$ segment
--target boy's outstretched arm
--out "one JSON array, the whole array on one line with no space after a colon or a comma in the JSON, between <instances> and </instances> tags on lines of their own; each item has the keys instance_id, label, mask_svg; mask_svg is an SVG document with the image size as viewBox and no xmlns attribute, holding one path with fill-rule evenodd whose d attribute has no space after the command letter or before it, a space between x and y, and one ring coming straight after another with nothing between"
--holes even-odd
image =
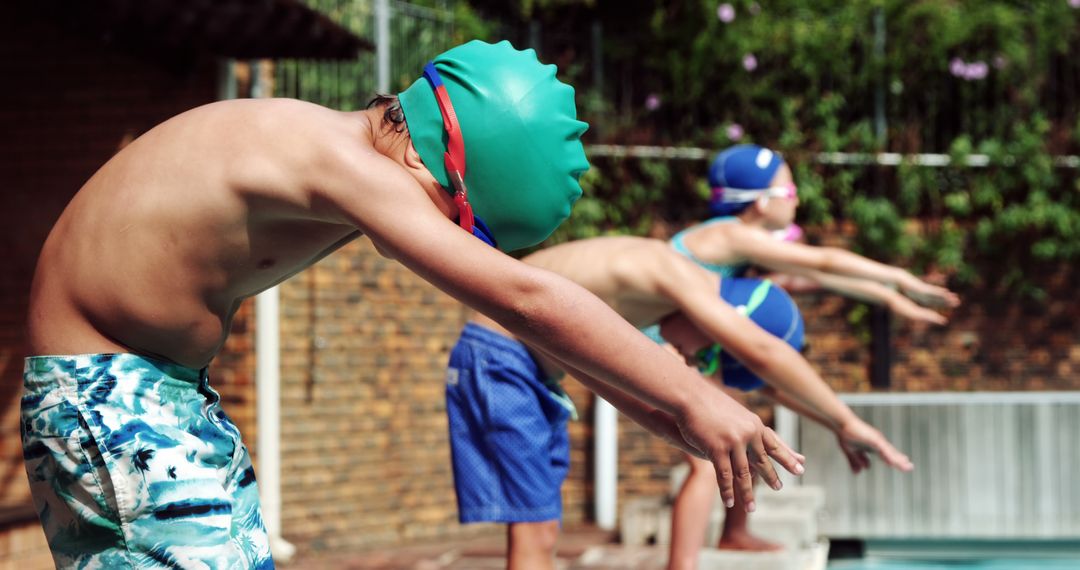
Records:
<instances>
[{"instance_id":1,"label":"boy's outstretched arm","mask_svg":"<svg viewBox=\"0 0 1080 570\"><path fill-rule=\"evenodd\" d=\"M902 471L909 471L914 467L907 456L900 452L879 432L861 419L838 397L802 356L786 343L762 329L713 294L706 306L704 295L698 298L700 305L696 310L684 306L683 311L699 329L721 345L737 359L768 383L774 398L795 411L817 422L836 433L842 449L855 472L869 466L866 451L876 451L887 464Z\"/></svg>"},{"instance_id":2,"label":"boy's outstretched arm","mask_svg":"<svg viewBox=\"0 0 1080 570\"><path fill-rule=\"evenodd\" d=\"M631 419L653 434L687 453L708 460L700 451L687 442L680 430L677 419L655 408L633 398L625 393L598 380L570 366L549 354L539 351L596 394L610 403ZM727 398L716 386L703 378L701 390L714 390ZM800 463L804 463L805 457L788 448L796 456ZM767 454L761 454L753 459L768 461ZM672 353L675 362L683 364L682 359Z\"/></svg>"},{"instance_id":3,"label":"boy's outstretched arm","mask_svg":"<svg viewBox=\"0 0 1080 570\"><path fill-rule=\"evenodd\" d=\"M639 267L639 271L626 273L625 280L638 280L643 288L647 282L655 283L661 293L675 301L684 315L702 332L760 377L785 398L785 404L813 419L838 434L852 434L852 445L869 445L889 462L902 469L909 468L910 462L873 429L860 419L838 397L802 356L786 343L762 329L721 299L718 294L718 282L715 276L681 256L667 256L662 263Z\"/></svg>"},{"instance_id":4,"label":"boy's outstretched arm","mask_svg":"<svg viewBox=\"0 0 1080 570\"><path fill-rule=\"evenodd\" d=\"M606 400L635 422L670 444L694 456L706 459L710 458L690 442L693 438L689 437L678 419L650 406L607 384L563 362L547 353L542 353L600 397ZM754 443L747 449L755 472L772 474L762 477L772 489L777 490L782 489L782 482L776 477L769 458L774 453ZM705 401L716 395L730 402L734 402L717 387L704 378L700 377L701 387L697 395ZM752 511L756 508L753 496L746 493L743 482L752 480L750 473L738 472L736 476L738 489L743 495L746 511ZM767 432L798 461L794 474L803 474L805 457L788 447L771 429L766 427ZM761 421L746 408L736 404L743 413L757 421ZM724 483L717 464L718 481L723 491ZM734 503L724 494L725 506L731 508ZM680 365L685 366L679 358L671 359Z\"/></svg>"},{"instance_id":5,"label":"boy's outstretched arm","mask_svg":"<svg viewBox=\"0 0 1080 570\"><path fill-rule=\"evenodd\" d=\"M566 373L572 376L597 395L610 403L622 413L657 437L687 453L704 459L708 459L701 452L686 441L679 429L677 420L670 415L654 407L639 401L616 389L568 365L555 356L530 345L530 350L540 353L547 359L553 362Z\"/></svg>"},{"instance_id":6,"label":"boy's outstretched arm","mask_svg":"<svg viewBox=\"0 0 1080 570\"><path fill-rule=\"evenodd\" d=\"M737 403L701 389L700 376L675 360L587 290L552 273L529 266L486 245L451 222L413 178L392 160L369 152L337 166L344 172L328 172L324 184L312 197L312 210L327 219L358 227L381 250L439 288L473 308L488 315L525 342L559 358L568 365L674 417L688 443L708 456L716 465L724 499L733 503L736 486L748 502L754 500L750 473L755 470L772 485L777 477L770 466L749 462L746 449L759 450L795 474L800 462L786 446L752 414L744 414Z\"/></svg>"},{"instance_id":7,"label":"boy's outstretched arm","mask_svg":"<svg viewBox=\"0 0 1080 570\"><path fill-rule=\"evenodd\" d=\"M802 275L809 271L843 275L860 278L895 287L925 306L938 307L954 307L959 305L960 299L956 294L943 287L924 282L906 270L878 262L839 248L814 246L777 240L762 232L747 228L733 227L728 237L733 254L774 271L789 272Z\"/></svg>"},{"instance_id":8,"label":"boy's outstretched arm","mask_svg":"<svg viewBox=\"0 0 1080 570\"><path fill-rule=\"evenodd\" d=\"M876 452L887 465L902 471L910 471L915 467L908 457L893 446L883 434L853 414L853 419L846 424L838 427L831 422L803 404L798 400L771 386L762 389L762 393L782 405L834 432L853 472L857 473L870 467L869 452Z\"/></svg>"}]
</instances>

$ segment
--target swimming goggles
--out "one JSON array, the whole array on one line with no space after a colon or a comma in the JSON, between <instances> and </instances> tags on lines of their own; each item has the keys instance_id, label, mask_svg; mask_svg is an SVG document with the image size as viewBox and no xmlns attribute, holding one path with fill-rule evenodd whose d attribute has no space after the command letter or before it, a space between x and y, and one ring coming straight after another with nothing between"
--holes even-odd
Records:
<instances>
[{"instance_id":1,"label":"swimming goggles","mask_svg":"<svg viewBox=\"0 0 1080 570\"><path fill-rule=\"evenodd\" d=\"M473 213L472 207L468 200L468 192L465 182L466 165L464 144L459 122L445 86L433 62L428 62L424 68L423 75L432 87L442 118L448 141L447 150L444 154L444 161L453 189L452 194L459 213L458 222L461 228L493 247L497 247L496 240L482 220Z\"/></svg>"},{"instance_id":2,"label":"swimming goggles","mask_svg":"<svg viewBox=\"0 0 1080 570\"><path fill-rule=\"evenodd\" d=\"M723 350L721 344L713 344L697 351L694 358L695 364L701 374L705 376L711 376L716 373L720 366L721 360L720 356ZM772 282L764 279L752 292L746 304L736 306L735 310L745 316L749 316L760 307L768 295Z\"/></svg>"},{"instance_id":3,"label":"swimming goggles","mask_svg":"<svg viewBox=\"0 0 1080 570\"><path fill-rule=\"evenodd\" d=\"M717 187L712 189L713 193L713 202L718 201L724 203L742 203L753 202L763 195L772 198L783 198L792 199L797 197L797 186L793 183L786 184L767 188L755 189L746 189L723 187Z\"/></svg>"}]
</instances>

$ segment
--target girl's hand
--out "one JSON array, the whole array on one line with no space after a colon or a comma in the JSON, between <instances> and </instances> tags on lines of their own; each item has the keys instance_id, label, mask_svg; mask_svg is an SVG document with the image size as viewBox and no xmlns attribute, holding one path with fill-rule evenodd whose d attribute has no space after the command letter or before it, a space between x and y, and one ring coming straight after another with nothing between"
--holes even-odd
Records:
<instances>
[{"instance_id":1,"label":"girl's hand","mask_svg":"<svg viewBox=\"0 0 1080 570\"><path fill-rule=\"evenodd\" d=\"M891 292L891 298L888 303L889 309L896 314L909 320L920 322L924 322L937 325L944 325L948 323L948 319L943 315L933 310L918 305L906 297Z\"/></svg>"},{"instance_id":2,"label":"girl's hand","mask_svg":"<svg viewBox=\"0 0 1080 570\"><path fill-rule=\"evenodd\" d=\"M900 283L900 290L911 299L924 306L934 308L956 308L960 303L959 296L946 288L928 283L908 273L908 277Z\"/></svg>"}]
</instances>

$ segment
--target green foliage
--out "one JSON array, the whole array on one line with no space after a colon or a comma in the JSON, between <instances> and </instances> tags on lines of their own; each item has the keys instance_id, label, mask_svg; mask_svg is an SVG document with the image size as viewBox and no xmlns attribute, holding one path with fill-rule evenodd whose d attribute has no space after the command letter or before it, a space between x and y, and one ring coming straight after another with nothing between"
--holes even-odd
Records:
<instances>
[{"instance_id":1,"label":"green foliage","mask_svg":"<svg viewBox=\"0 0 1080 570\"><path fill-rule=\"evenodd\" d=\"M673 163L661 160L643 160L611 159L602 161L593 161L592 167L581 179L584 195L575 206L570 219L559 228L551 238L553 242L616 234L648 235L656 221L673 217L664 210L665 205L688 202L685 197L681 200L669 200L668 192L677 189L690 193L696 193L699 201L703 192L707 196L708 189L697 184L688 168L699 163Z\"/></svg>"},{"instance_id":2,"label":"green foliage","mask_svg":"<svg viewBox=\"0 0 1080 570\"><path fill-rule=\"evenodd\" d=\"M1013 0L876 0L865 2L838 0L731 0L734 19L726 23L717 16L721 0L682 0L603 3L522 0L520 12L571 37L586 38L594 20L603 26L606 77L619 79L594 86L580 55L567 76L584 93L582 113L605 142L696 146L718 150L734 143L727 130L737 124L747 135L736 142L757 142L781 150L793 167L800 194L799 223L811 225L851 221L857 228L854 247L864 254L924 271L941 270L966 283L984 282L1037 299L1039 293L1025 278L1049 264L1080 260L1080 183L1077 168L1054 167L1054 155L1080 154L1080 96L1074 84L1080 73L1080 12L1063 0L1018 3ZM666 170L652 160L594 158L582 204L555 240L607 233L662 233L705 215L705 163L668 160ZM943 168L906 161L895 167L822 164L813 159L821 152L874 153L946 153L951 163Z\"/></svg>"},{"instance_id":3,"label":"green foliage","mask_svg":"<svg viewBox=\"0 0 1080 570\"><path fill-rule=\"evenodd\" d=\"M794 171L800 198L799 223L810 226L845 222L857 228L853 247L864 254L921 271L941 270L963 283L990 283L1035 299L1041 294L1027 279L1050 264L1080 260L1080 169L1055 166L1053 156L1080 154L1080 12L1064 0L866 0L729 0L731 21L719 18L722 0L458 0L419 0L395 5L392 39L393 90L407 86L427 57L471 38L539 41L542 58L559 64L561 77L577 87L580 114L592 124L586 142L691 146L717 150L738 142L756 142L782 151ZM704 216L708 192L703 161L593 157L591 170L581 180L586 193L553 241L620 233L663 236ZM286 93L343 109L358 108L373 88L373 57L350 63L281 65L278 83L296 88ZM861 164L833 165L816 158L826 153L942 153L949 157L949 166L929 166L908 160L892 168ZM372 1L304 0L361 35L372 37ZM592 62L594 31L601 30L603 62Z\"/></svg>"}]
</instances>

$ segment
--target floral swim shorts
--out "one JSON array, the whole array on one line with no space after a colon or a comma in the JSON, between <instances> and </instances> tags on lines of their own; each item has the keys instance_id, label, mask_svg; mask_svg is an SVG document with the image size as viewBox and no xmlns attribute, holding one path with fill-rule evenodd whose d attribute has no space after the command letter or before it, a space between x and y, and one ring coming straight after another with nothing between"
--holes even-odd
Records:
<instances>
[{"instance_id":1,"label":"floral swim shorts","mask_svg":"<svg viewBox=\"0 0 1080 570\"><path fill-rule=\"evenodd\" d=\"M95 354L71 356L36 356L25 359L21 427L25 464L34 501L57 568L273 568L252 465L239 432L220 407L218 394L209 387L206 369L199 370L133 354Z\"/></svg>"}]
</instances>

